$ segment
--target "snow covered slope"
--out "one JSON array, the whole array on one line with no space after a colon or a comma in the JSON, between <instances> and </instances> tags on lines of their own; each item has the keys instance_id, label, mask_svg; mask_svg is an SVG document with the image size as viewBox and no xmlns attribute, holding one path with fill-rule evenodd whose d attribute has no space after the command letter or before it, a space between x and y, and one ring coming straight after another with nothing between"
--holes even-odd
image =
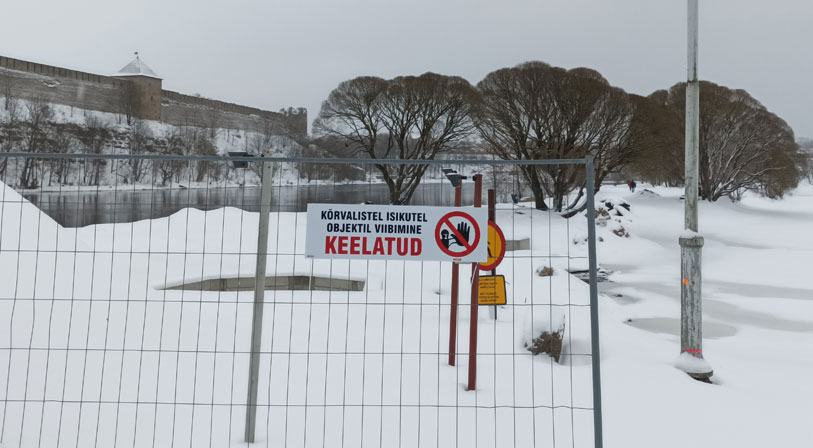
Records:
<instances>
[{"instance_id":1,"label":"snow covered slope","mask_svg":"<svg viewBox=\"0 0 813 448\"><path fill-rule=\"evenodd\" d=\"M700 231L705 237L703 267L704 355L714 369L713 386L693 381L672 366L679 351L680 271L678 237L682 232L683 214L682 190L646 187L632 194L624 187L604 187L597 198L619 197L631 204L627 228L630 238L605 238L598 246L601 266L614 272L602 287L606 295L602 300L602 336L606 447L801 447L810 446L813 387L813 287L813 187L807 183L779 202L751 196L740 202L700 203Z\"/></svg>"}]
</instances>

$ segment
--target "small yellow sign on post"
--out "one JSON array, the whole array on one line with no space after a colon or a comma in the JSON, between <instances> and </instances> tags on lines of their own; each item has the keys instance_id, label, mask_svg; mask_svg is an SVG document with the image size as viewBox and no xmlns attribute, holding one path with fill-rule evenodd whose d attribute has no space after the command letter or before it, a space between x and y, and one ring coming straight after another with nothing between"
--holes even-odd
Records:
<instances>
[{"instance_id":1,"label":"small yellow sign on post","mask_svg":"<svg viewBox=\"0 0 813 448\"><path fill-rule=\"evenodd\" d=\"M507 302L504 276L500 275L495 276L479 276L478 305L505 305Z\"/></svg>"}]
</instances>

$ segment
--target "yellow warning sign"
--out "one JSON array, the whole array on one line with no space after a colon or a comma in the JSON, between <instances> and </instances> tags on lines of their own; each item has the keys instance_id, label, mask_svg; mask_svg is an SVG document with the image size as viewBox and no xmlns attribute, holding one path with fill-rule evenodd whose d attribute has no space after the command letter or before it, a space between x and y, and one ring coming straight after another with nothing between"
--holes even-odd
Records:
<instances>
[{"instance_id":1,"label":"yellow warning sign","mask_svg":"<svg viewBox=\"0 0 813 448\"><path fill-rule=\"evenodd\" d=\"M495 269L500 264L504 257L506 249L506 244L504 235L499 227L494 221L488 221L488 232L487 239L488 257L486 262L479 264L479 269L483 271L490 271Z\"/></svg>"},{"instance_id":2,"label":"yellow warning sign","mask_svg":"<svg viewBox=\"0 0 813 448\"><path fill-rule=\"evenodd\" d=\"M479 284L478 303L481 305L505 305L507 302L504 276L500 275L495 276L479 276Z\"/></svg>"}]
</instances>

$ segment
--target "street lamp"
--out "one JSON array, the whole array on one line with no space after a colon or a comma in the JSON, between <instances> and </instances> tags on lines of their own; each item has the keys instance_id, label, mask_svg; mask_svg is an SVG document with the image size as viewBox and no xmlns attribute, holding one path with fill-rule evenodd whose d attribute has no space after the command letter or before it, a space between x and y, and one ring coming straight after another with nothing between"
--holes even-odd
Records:
<instances>
[{"instance_id":1,"label":"street lamp","mask_svg":"<svg viewBox=\"0 0 813 448\"><path fill-rule=\"evenodd\" d=\"M676 365L692 377L699 380L707 381L714 374L711 367L702 357L702 298L701 291L702 279L701 264L704 239L698 232L698 201L699 149L700 87L698 79L698 52L699 0L688 0L688 78L686 90L685 151L685 209L684 232L679 239L681 250L681 352Z\"/></svg>"},{"instance_id":2,"label":"street lamp","mask_svg":"<svg viewBox=\"0 0 813 448\"><path fill-rule=\"evenodd\" d=\"M441 171L443 172L454 188L460 187L462 185L462 181L469 177L462 175L458 173L454 170L449 168L443 168Z\"/></svg>"}]
</instances>

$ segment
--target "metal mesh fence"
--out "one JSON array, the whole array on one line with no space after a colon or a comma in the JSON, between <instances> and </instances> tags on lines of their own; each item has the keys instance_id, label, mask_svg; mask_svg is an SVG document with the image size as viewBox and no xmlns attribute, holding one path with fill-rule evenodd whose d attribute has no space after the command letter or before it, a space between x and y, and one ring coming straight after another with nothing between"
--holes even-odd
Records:
<instances>
[{"instance_id":1,"label":"metal mesh fence","mask_svg":"<svg viewBox=\"0 0 813 448\"><path fill-rule=\"evenodd\" d=\"M496 189L496 221L507 238L508 252L496 272L506 277L508 304L496 307L479 306L476 391L467 391L470 311L469 265L461 268L455 363L449 366L451 263L416 261L314 260L304 257L306 209L308 203L388 204L393 196L380 171L410 166L404 162L372 163L354 160L265 159L165 156L71 156L6 154L0 181L0 447L246 447L245 434L262 164L273 166L268 247L254 445L277 447L584 447L596 444L596 391L591 286L575 276L590 272L591 214L564 219L558 211L542 211L523 198L533 195L521 169L544 169L544 162L445 161L424 163L425 175L408 204L453 206L455 192L442 170L449 167L466 176L483 174L483 204L488 189ZM561 335L561 346L536 355L529 349L543 333ZM557 161L583 177L588 161ZM474 202L473 184L463 181L463 206ZM579 195L566 195L564 209L585 200Z\"/></svg>"}]
</instances>

